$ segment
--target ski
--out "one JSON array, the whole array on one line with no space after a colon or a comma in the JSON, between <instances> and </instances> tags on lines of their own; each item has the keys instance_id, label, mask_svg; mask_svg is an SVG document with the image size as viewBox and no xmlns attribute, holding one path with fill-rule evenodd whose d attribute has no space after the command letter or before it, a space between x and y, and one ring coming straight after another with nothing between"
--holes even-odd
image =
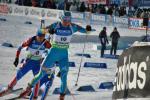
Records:
<instances>
[{"instance_id":1,"label":"ski","mask_svg":"<svg viewBox=\"0 0 150 100\"><path fill-rule=\"evenodd\" d=\"M17 94L17 96L10 98L4 100L14 100L21 99L19 100L24 99L31 99L28 97L20 97L20 95L18 96Z\"/></svg>"},{"instance_id":2,"label":"ski","mask_svg":"<svg viewBox=\"0 0 150 100\"><path fill-rule=\"evenodd\" d=\"M5 93L3 96L10 95L8 94L19 92L23 90L23 88L16 88L18 89L11 90Z\"/></svg>"},{"instance_id":3,"label":"ski","mask_svg":"<svg viewBox=\"0 0 150 100\"><path fill-rule=\"evenodd\" d=\"M21 99L19 98L21 97L18 96L14 97L6 99L4 100L12 100Z\"/></svg>"}]
</instances>

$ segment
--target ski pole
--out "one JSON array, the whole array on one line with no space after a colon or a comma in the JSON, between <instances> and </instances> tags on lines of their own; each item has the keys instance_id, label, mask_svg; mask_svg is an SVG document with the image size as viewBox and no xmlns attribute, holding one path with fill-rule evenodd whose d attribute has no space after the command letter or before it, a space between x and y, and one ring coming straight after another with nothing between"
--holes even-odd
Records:
<instances>
[{"instance_id":1,"label":"ski pole","mask_svg":"<svg viewBox=\"0 0 150 100\"><path fill-rule=\"evenodd\" d=\"M78 74L75 86L79 85L78 84L79 77L80 75L81 68L83 60L83 55L85 51L86 43L84 41L84 45L82 50L82 54L80 62ZM87 40L88 35L86 35L86 39L84 40Z\"/></svg>"},{"instance_id":2,"label":"ski pole","mask_svg":"<svg viewBox=\"0 0 150 100\"><path fill-rule=\"evenodd\" d=\"M90 23L91 19L90 21L91 17L91 13L89 12L85 12L84 14L84 18L87 25L88 24L86 27L86 37L83 48L82 52L82 56L81 57L79 69L77 78L75 86L79 85L78 84L78 82L80 74L82 64L83 60L83 55L85 51L87 38L88 37L87 32L89 31L91 31L91 26L90 25L91 21ZM90 27L90 30L89 29Z\"/></svg>"}]
</instances>

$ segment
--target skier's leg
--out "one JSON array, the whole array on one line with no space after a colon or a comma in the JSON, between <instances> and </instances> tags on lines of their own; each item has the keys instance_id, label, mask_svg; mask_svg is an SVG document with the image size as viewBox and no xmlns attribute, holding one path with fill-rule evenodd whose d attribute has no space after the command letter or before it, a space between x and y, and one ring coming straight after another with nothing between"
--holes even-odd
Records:
<instances>
[{"instance_id":1,"label":"skier's leg","mask_svg":"<svg viewBox=\"0 0 150 100\"><path fill-rule=\"evenodd\" d=\"M8 85L8 87L4 90L0 92L0 97L3 96L13 89L13 88L17 83L17 81L21 79L30 69L30 65L28 68L29 63L27 63L23 64L23 65L17 72L16 76L12 79Z\"/></svg>"},{"instance_id":2,"label":"skier's leg","mask_svg":"<svg viewBox=\"0 0 150 100\"><path fill-rule=\"evenodd\" d=\"M68 60L68 58L66 58L64 59L60 61L59 60L60 67L59 65L61 76L60 74L61 79L61 83L60 92L60 100L64 100L65 94L66 94L67 86L67 77L69 69Z\"/></svg>"},{"instance_id":3,"label":"skier's leg","mask_svg":"<svg viewBox=\"0 0 150 100\"><path fill-rule=\"evenodd\" d=\"M39 92L40 82L38 82L35 86L31 93L30 98L32 100L33 99L37 99L38 97ZM37 65L36 66L32 66L32 71L34 76L37 75L40 70L40 63L42 62L39 61L35 63L37 63Z\"/></svg>"},{"instance_id":4,"label":"skier's leg","mask_svg":"<svg viewBox=\"0 0 150 100\"><path fill-rule=\"evenodd\" d=\"M33 78L29 84L29 85L26 89L26 90L21 93L19 97L23 97L27 95L31 90L32 86L33 88L37 82L40 81L41 78L48 72L47 69L52 68L54 63L56 62L56 57L55 59L56 55L55 57L56 52L51 52L50 51L44 60L42 64L42 66L40 72ZM50 50L52 51L52 49Z\"/></svg>"},{"instance_id":5,"label":"skier's leg","mask_svg":"<svg viewBox=\"0 0 150 100\"><path fill-rule=\"evenodd\" d=\"M49 90L53 83L54 78L54 74L48 76L47 74L47 80L45 89L42 95L42 96L41 100L45 100Z\"/></svg>"}]
</instances>

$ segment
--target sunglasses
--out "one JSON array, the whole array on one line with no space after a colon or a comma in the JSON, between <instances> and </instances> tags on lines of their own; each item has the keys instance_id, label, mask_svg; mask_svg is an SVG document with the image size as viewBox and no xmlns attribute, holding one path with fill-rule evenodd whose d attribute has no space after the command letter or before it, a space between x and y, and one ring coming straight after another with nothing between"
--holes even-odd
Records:
<instances>
[{"instance_id":1,"label":"sunglasses","mask_svg":"<svg viewBox=\"0 0 150 100\"><path fill-rule=\"evenodd\" d=\"M71 17L66 17L66 16L61 19L65 22L71 22Z\"/></svg>"}]
</instances>

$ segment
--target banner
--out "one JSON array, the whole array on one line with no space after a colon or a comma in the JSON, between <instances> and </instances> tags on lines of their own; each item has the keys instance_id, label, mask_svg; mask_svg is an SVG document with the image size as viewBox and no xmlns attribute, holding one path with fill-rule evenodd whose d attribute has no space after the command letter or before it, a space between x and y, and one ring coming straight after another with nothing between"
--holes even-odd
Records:
<instances>
[{"instance_id":1,"label":"banner","mask_svg":"<svg viewBox=\"0 0 150 100\"><path fill-rule=\"evenodd\" d=\"M8 4L0 4L0 13L5 14L7 14L9 10L8 6L6 5Z\"/></svg>"},{"instance_id":2,"label":"banner","mask_svg":"<svg viewBox=\"0 0 150 100\"><path fill-rule=\"evenodd\" d=\"M150 47L149 43L146 42L145 45L143 42L141 46L139 42L138 45L129 48L123 51L123 52L120 56L118 61L117 68L116 76L114 84L113 94L112 98L113 100L117 99L132 98L145 98L150 97L150 61L150 53L147 53L150 51Z\"/></svg>"},{"instance_id":3,"label":"banner","mask_svg":"<svg viewBox=\"0 0 150 100\"><path fill-rule=\"evenodd\" d=\"M19 16L23 16L37 18L43 18L48 19L59 20L59 14L63 12L60 10L46 9L42 8L30 7L23 6L11 5L6 5L6 7L5 7L0 6L0 12L2 8L3 13L4 11L6 12L7 11L7 14L10 15ZM1 11L0 13L2 13ZM7 6L7 9L6 8ZM4 9L5 8L5 10Z\"/></svg>"},{"instance_id":4,"label":"banner","mask_svg":"<svg viewBox=\"0 0 150 100\"><path fill-rule=\"evenodd\" d=\"M104 5L108 3L108 0L80 0L80 2L85 2L89 4L104 4Z\"/></svg>"},{"instance_id":5,"label":"banner","mask_svg":"<svg viewBox=\"0 0 150 100\"><path fill-rule=\"evenodd\" d=\"M142 30L147 28L143 27L143 19L137 18L129 18L129 28L132 29L142 29ZM149 20L149 24L148 28L150 29L150 18Z\"/></svg>"},{"instance_id":6,"label":"banner","mask_svg":"<svg viewBox=\"0 0 150 100\"><path fill-rule=\"evenodd\" d=\"M150 6L150 0L142 0L143 2L144 3L141 5L145 6L143 5L147 6Z\"/></svg>"},{"instance_id":7,"label":"banner","mask_svg":"<svg viewBox=\"0 0 150 100\"><path fill-rule=\"evenodd\" d=\"M125 18L122 17L121 19L121 17L113 16L113 23L116 24L124 24L128 25L128 18L127 17Z\"/></svg>"}]
</instances>

